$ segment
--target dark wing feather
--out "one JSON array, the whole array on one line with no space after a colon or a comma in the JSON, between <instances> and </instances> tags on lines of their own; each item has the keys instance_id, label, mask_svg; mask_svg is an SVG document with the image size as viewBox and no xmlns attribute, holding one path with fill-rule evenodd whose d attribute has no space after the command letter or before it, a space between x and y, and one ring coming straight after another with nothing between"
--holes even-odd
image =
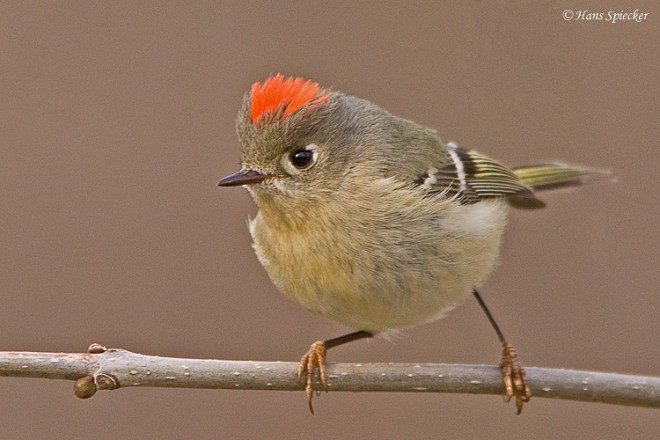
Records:
<instances>
[{"instance_id":1,"label":"dark wing feather","mask_svg":"<svg viewBox=\"0 0 660 440\"><path fill-rule=\"evenodd\" d=\"M526 186L512 170L491 159L473 151L467 151L451 143L447 145L451 161L440 169L431 169L427 174L420 176L417 182L430 193L454 199L463 204L473 204L483 199L503 197L513 197L519 200L528 200L531 206L537 205L542 207L542 202L536 199L530 187Z\"/></svg>"}]
</instances>

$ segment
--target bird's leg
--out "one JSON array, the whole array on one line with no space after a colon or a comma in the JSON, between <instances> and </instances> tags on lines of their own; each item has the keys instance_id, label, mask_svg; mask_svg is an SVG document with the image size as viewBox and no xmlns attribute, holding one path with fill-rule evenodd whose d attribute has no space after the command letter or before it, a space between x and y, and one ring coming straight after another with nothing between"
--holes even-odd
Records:
<instances>
[{"instance_id":1,"label":"bird's leg","mask_svg":"<svg viewBox=\"0 0 660 440\"><path fill-rule=\"evenodd\" d=\"M518 359L516 351L506 338L477 290L473 288L473 293L476 299L489 320L502 344L502 354L499 367L502 373L506 393L505 396L505 401L509 401L515 396L516 414L520 414L524 403L529 401L531 397L531 391L527 384L525 372L522 365Z\"/></svg>"},{"instance_id":2,"label":"bird's leg","mask_svg":"<svg viewBox=\"0 0 660 440\"><path fill-rule=\"evenodd\" d=\"M306 385L305 389L307 397L309 408L312 414L314 413L312 402L314 391L319 391L314 389L314 375L318 370L322 387L327 391L327 383L326 368L327 364L326 357L326 353L328 349L350 342L360 339L372 337L372 333L365 331L357 331L339 337L323 341L317 341L312 344L308 352L302 357L298 371L299 380L305 381Z\"/></svg>"}]
</instances>

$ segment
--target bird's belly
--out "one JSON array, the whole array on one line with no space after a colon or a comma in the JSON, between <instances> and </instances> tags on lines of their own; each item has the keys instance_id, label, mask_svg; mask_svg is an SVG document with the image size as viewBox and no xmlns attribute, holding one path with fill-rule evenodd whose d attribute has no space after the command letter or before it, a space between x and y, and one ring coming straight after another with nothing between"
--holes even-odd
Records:
<instances>
[{"instance_id":1,"label":"bird's belly","mask_svg":"<svg viewBox=\"0 0 660 440\"><path fill-rule=\"evenodd\" d=\"M504 211L500 204L484 204L473 212L491 219L492 225L483 225L478 220L466 220L470 233L465 233L465 228L457 235L448 230L439 235L440 224L427 232L437 235L433 240L424 239L419 242L409 238L419 234L393 228L390 224L385 232L372 228L368 239L361 243L359 234L353 236L345 230L338 236L330 236L329 240L315 240L299 236L272 232L259 215L251 225L255 250L260 261L279 290L285 295L313 313L333 319L352 328L374 332L408 327L438 319L460 299L468 294L492 269L496 261L504 223ZM469 221L479 223L470 227Z\"/></svg>"}]
</instances>

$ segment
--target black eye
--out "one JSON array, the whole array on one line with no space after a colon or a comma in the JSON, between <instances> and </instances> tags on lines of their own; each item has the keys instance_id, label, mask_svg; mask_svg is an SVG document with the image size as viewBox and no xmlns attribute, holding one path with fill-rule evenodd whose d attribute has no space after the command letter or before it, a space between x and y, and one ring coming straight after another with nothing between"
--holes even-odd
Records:
<instances>
[{"instance_id":1,"label":"black eye","mask_svg":"<svg viewBox=\"0 0 660 440\"><path fill-rule=\"evenodd\" d=\"M290 161L294 167L299 168L297 169L302 169L306 168L312 164L314 157L314 152L309 150L300 150L293 152L290 156Z\"/></svg>"}]
</instances>

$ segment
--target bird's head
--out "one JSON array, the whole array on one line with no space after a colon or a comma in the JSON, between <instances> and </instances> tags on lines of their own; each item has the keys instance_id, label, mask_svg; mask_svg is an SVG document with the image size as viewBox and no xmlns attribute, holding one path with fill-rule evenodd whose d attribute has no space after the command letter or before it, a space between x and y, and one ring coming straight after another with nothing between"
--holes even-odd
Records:
<instances>
[{"instance_id":1,"label":"bird's head","mask_svg":"<svg viewBox=\"0 0 660 440\"><path fill-rule=\"evenodd\" d=\"M339 181L338 175L342 172L341 148L332 147L345 143L336 138L341 136L336 127L332 127L331 120L336 111L341 94L322 88L316 83L298 78L286 78L277 74L261 83L254 83L245 96L237 120L237 129L241 150L242 170L221 180L219 186L246 185L258 202L261 197L278 197L283 196L304 197L319 191L331 190L333 181Z\"/></svg>"}]
</instances>

